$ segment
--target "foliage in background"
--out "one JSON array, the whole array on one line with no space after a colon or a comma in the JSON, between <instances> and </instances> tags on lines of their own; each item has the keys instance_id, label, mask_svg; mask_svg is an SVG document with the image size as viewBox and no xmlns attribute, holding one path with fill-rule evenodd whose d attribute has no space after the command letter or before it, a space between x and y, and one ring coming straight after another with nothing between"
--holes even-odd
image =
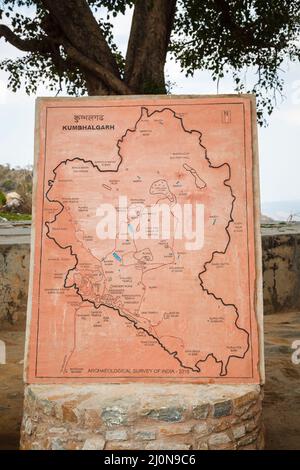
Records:
<instances>
[{"instance_id":1,"label":"foliage in background","mask_svg":"<svg viewBox=\"0 0 300 470\"><path fill-rule=\"evenodd\" d=\"M5 205L6 203L6 197L4 193L0 190L0 207Z\"/></svg>"},{"instance_id":2,"label":"foliage in background","mask_svg":"<svg viewBox=\"0 0 300 470\"><path fill-rule=\"evenodd\" d=\"M253 92L257 94L259 105L258 111L260 123L271 112L278 99L283 93L283 70L287 61L298 61L300 56L299 44L300 32L300 0L292 0L96 0L0 0L0 17L3 23L0 27L0 35L17 48L26 53L20 58L3 58L0 67L9 73L8 85L14 92L23 85L28 93L36 93L39 84L47 85L50 90L58 93L63 90L72 95L96 94L164 93L168 91L164 73L164 69L167 53L180 64L184 73L192 75L199 70L210 71L213 80L220 81L227 73L233 76L236 92ZM126 56L122 55L115 42L112 18L121 15L129 14L130 9L133 14Z\"/></svg>"},{"instance_id":3,"label":"foliage in background","mask_svg":"<svg viewBox=\"0 0 300 470\"><path fill-rule=\"evenodd\" d=\"M6 194L13 191L18 193L21 197L22 201L21 205L17 209L17 211L26 214L31 214L32 198L32 174L33 176L32 166L28 166L24 168L19 167L13 168L8 164L4 165L0 165L0 196L1 192ZM0 206L1 204L1 195L0 197Z\"/></svg>"},{"instance_id":4,"label":"foliage in background","mask_svg":"<svg viewBox=\"0 0 300 470\"><path fill-rule=\"evenodd\" d=\"M1 222L1 218L5 219L9 221L24 221L24 220L28 221L32 220L32 218L31 214L21 213L2 212L0 210L0 220Z\"/></svg>"}]
</instances>

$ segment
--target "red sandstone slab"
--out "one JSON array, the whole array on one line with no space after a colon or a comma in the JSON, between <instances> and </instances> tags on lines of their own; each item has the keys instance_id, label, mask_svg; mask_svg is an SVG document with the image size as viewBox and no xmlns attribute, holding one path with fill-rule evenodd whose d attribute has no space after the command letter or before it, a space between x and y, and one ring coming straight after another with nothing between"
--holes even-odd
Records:
<instances>
[{"instance_id":1,"label":"red sandstone slab","mask_svg":"<svg viewBox=\"0 0 300 470\"><path fill-rule=\"evenodd\" d=\"M68 98L45 98L37 100L36 127L34 212L30 294L28 310L26 381L30 383L164 381L203 383L260 383L263 379L261 273L260 258L259 202L255 100L249 95L199 96ZM112 231L112 221L117 223Z\"/></svg>"}]
</instances>

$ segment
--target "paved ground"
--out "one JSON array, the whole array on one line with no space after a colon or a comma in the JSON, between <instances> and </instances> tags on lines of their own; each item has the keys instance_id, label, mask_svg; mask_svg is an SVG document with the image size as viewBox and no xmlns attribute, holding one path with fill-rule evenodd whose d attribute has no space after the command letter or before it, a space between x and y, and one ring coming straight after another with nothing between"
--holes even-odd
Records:
<instances>
[{"instance_id":1,"label":"paved ground","mask_svg":"<svg viewBox=\"0 0 300 470\"><path fill-rule=\"evenodd\" d=\"M31 221L4 221L0 219L0 244L9 244L30 243L31 225ZM282 234L287 235L300 233L300 222L293 222L289 223L283 222L274 222L264 223L261 224L261 232L262 236L278 235Z\"/></svg>"},{"instance_id":2,"label":"paved ground","mask_svg":"<svg viewBox=\"0 0 300 470\"><path fill-rule=\"evenodd\" d=\"M262 236L279 235L288 235L299 234L300 230L300 222L289 222L291 223L284 222L280 222L272 221L274 222L266 223L262 223L261 226L261 232Z\"/></svg>"},{"instance_id":3,"label":"paved ground","mask_svg":"<svg viewBox=\"0 0 300 470\"><path fill-rule=\"evenodd\" d=\"M266 367L266 379L264 410L264 419L266 430L266 448L271 449L300 449L300 365L293 364L291 360L292 351L291 346L293 341L300 338L300 313L291 313L267 315L265 321ZM0 449L18 449L19 433L22 411L22 375L24 343L24 330L18 331L11 326L7 331L0 330L0 339L5 341L7 345L7 366L0 365Z\"/></svg>"},{"instance_id":4,"label":"paved ground","mask_svg":"<svg viewBox=\"0 0 300 470\"><path fill-rule=\"evenodd\" d=\"M0 245L5 244L30 244L31 225L31 221L12 221L14 222L4 221L0 219Z\"/></svg>"}]
</instances>

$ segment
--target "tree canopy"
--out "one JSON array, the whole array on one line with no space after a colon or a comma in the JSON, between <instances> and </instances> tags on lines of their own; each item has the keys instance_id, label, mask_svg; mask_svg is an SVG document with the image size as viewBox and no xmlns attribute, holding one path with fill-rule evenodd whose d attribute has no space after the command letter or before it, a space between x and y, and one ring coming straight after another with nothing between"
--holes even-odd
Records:
<instances>
[{"instance_id":1,"label":"tree canopy","mask_svg":"<svg viewBox=\"0 0 300 470\"><path fill-rule=\"evenodd\" d=\"M8 85L14 92L24 84L27 93L35 93L39 84L44 82L52 91L65 89L70 95L81 95L166 93L168 89L165 76L165 66L167 54L178 63L187 75L192 75L198 70L209 70L213 80L220 80L228 73L232 74L237 92L256 92L259 98L259 116L262 121L263 109L271 113L277 96L283 91L283 80L281 69L286 61L298 61L300 57L300 0L88 0L0 0L0 36L26 54L16 58L3 58L0 62L0 68L9 72ZM114 40L113 17L127 14L129 9L133 10L126 55L122 55ZM251 87L247 88L244 78L245 70L250 70L253 78Z\"/></svg>"}]
</instances>

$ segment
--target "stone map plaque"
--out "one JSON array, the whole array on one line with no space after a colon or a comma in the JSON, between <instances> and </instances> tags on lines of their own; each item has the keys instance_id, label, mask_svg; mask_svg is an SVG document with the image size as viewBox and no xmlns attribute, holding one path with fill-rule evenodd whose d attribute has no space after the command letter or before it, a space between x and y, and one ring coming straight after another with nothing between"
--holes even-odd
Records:
<instances>
[{"instance_id":1,"label":"stone map plaque","mask_svg":"<svg viewBox=\"0 0 300 470\"><path fill-rule=\"evenodd\" d=\"M155 381L243 383L260 383L263 379L261 336L261 278L255 106L254 97L247 95L212 96L158 96L75 98L42 98L37 100L36 125L34 212L30 294L28 311L26 381L30 383Z\"/></svg>"}]
</instances>

